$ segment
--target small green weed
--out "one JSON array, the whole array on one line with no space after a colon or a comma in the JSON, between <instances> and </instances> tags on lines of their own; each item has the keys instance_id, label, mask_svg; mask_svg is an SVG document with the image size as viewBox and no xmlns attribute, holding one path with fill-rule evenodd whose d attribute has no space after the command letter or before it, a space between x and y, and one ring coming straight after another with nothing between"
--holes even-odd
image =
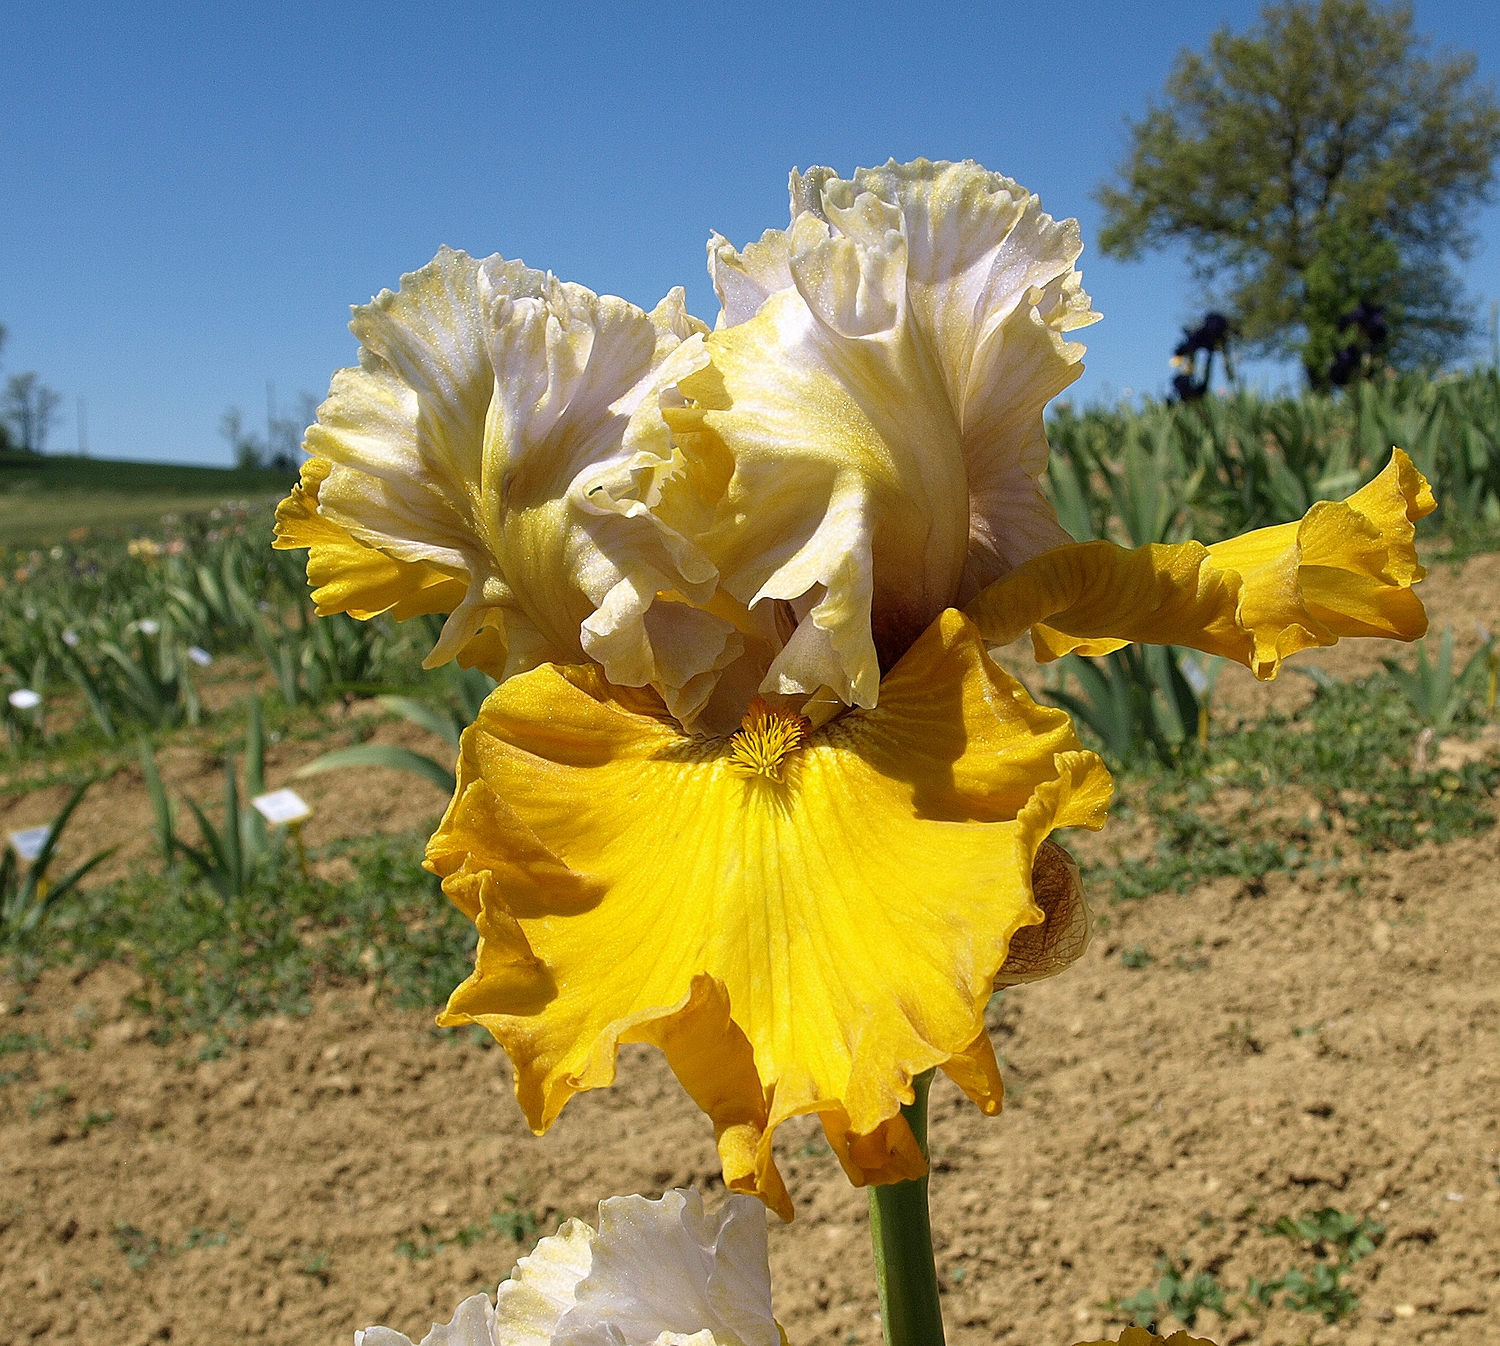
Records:
<instances>
[{"instance_id":1,"label":"small green weed","mask_svg":"<svg viewBox=\"0 0 1500 1346\"><path fill-rule=\"evenodd\" d=\"M1294 1267L1282 1275L1263 1282L1253 1277L1246 1284L1244 1306L1253 1312L1261 1312L1273 1305L1277 1294L1284 1292L1283 1307L1296 1311L1319 1313L1327 1323L1334 1323L1354 1312L1360 1302L1358 1296L1341 1282L1347 1268L1344 1264L1321 1262L1314 1264L1311 1277Z\"/></svg>"},{"instance_id":2,"label":"small green weed","mask_svg":"<svg viewBox=\"0 0 1500 1346\"><path fill-rule=\"evenodd\" d=\"M22 1052L44 1051L49 1049L48 1041L42 1034L8 1033L0 1036L0 1055Z\"/></svg>"},{"instance_id":3,"label":"small green weed","mask_svg":"<svg viewBox=\"0 0 1500 1346\"><path fill-rule=\"evenodd\" d=\"M138 1271L144 1269L154 1257L158 1256L163 1250L159 1239L146 1235L141 1229L128 1223L116 1222L113 1228L115 1245L125 1256L130 1268Z\"/></svg>"},{"instance_id":4,"label":"small green weed","mask_svg":"<svg viewBox=\"0 0 1500 1346\"><path fill-rule=\"evenodd\" d=\"M230 1235L223 1231L209 1231L196 1226L189 1229L180 1243L164 1245L158 1237L148 1235L138 1227L124 1222L116 1222L113 1227L114 1242L133 1270L142 1270L157 1256L174 1256L190 1251L222 1248L227 1245Z\"/></svg>"},{"instance_id":5,"label":"small green weed","mask_svg":"<svg viewBox=\"0 0 1500 1346\"><path fill-rule=\"evenodd\" d=\"M1280 1236L1307 1247L1317 1259L1309 1273L1295 1267L1268 1281L1250 1278L1241 1293L1240 1307L1257 1314L1271 1307L1279 1293L1286 1309L1319 1314L1331 1325L1350 1315L1359 1305L1359 1297L1342 1281L1346 1272L1358 1261L1374 1252L1384 1239L1384 1225L1327 1206L1295 1218L1283 1217L1260 1229L1269 1236ZM1106 1307L1129 1314L1138 1326L1149 1328L1168 1313L1192 1329L1199 1311L1208 1308L1228 1320L1234 1313L1226 1298L1230 1292L1210 1273L1202 1270L1189 1276L1186 1260L1175 1262L1164 1256L1157 1263L1158 1282L1125 1299L1109 1301Z\"/></svg>"},{"instance_id":6,"label":"small green weed","mask_svg":"<svg viewBox=\"0 0 1500 1346\"><path fill-rule=\"evenodd\" d=\"M1154 959L1141 943L1120 951L1120 961L1126 968L1138 970L1148 967Z\"/></svg>"},{"instance_id":7,"label":"small green weed","mask_svg":"<svg viewBox=\"0 0 1500 1346\"><path fill-rule=\"evenodd\" d=\"M70 1087L66 1085L56 1085L38 1094L28 1107L28 1114L32 1119L36 1119L72 1100L74 1096Z\"/></svg>"},{"instance_id":8,"label":"small green weed","mask_svg":"<svg viewBox=\"0 0 1500 1346\"><path fill-rule=\"evenodd\" d=\"M1190 1328L1194 1327L1199 1313L1207 1308L1224 1318L1232 1316L1226 1302L1227 1291L1210 1272L1198 1271L1189 1276L1186 1261L1174 1262L1163 1255L1157 1263L1158 1280L1155 1286L1149 1287L1126 1299L1110 1301L1109 1308L1129 1313L1138 1326L1150 1329L1167 1313Z\"/></svg>"},{"instance_id":9,"label":"small green weed","mask_svg":"<svg viewBox=\"0 0 1500 1346\"><path fill-rule=\"evenodd\" d=\"M1315 1264L1310 1277L1295 1269L1289 1270L1281 1279L1281 1287L1286 1293L1284 1303L1287 1308L1305 1312L1315 1312L1321 1315L1327 1323L1333 1323L1352 1313L1359 1305L1359 1297L1340 1282L1346 1268L1343 1264L1321 1262Z\"/></svg>"},{"instance_id":10,"label":"small green weed","mask_svg":"<svg viewBox=\"0 0 1500 1346\"><path fill-rule=\"evenodd\" d=\"M80 1124L80 1134L85 1137L95 1128L111 1123L115 1118L114 1111L106 1109L102 1111L89 1110Z\"/></svg>"},{"instance_id":11,"label":"small green weed","mask_svg":"<svg viewBox=\"0 0 1500 1346\"><path fill-rule=\"evenodd\" d=\"M1297 1218L1282 1217L1270 1226L1262 1226L1262 1232L1309 1245L1317 1258L1325 1258L1332 1254L1346 1265L1351 1265L1374 1252L1384 1240L1385 1225L1330 1207L1308 1212Z\"/></svg>"},{"instance_id":12,"label":"small green weed","mask_svg":"<svg viewBox=\"0 0 1500 1346\"><path fill-rule=\"evenodd\" d=\"M405 1239L398 1242L395 1250L397 1254L413 1260L426 1260L431 1257L446 1244L447 1240L433 1239L438 1229L424 1222L419 1225L422 1239Z\"/></svg>"},{"instance_id":13,"label":"small green weed","mask_svg":"<svg viewBox=\"0 0 1500 1346\"><path fill-rule=\"evenodd\" d=\"M298 1270L299 1274L315 1279L324 1287L328 1285L332 1275L330 1267L331 1253L327 1251L305 1252L302 1257L302 1264Z\"/></svg>"},{"instance_id":14,"label":"small green weed","mask_svg":"<svg viewBox=\"0 0 1500 1346\"><path fill-rule=\"evenodd\" d=\"M457 1246L466 1248L493 1235L507 1237L518 1244L532 1242L538 1227L537 1218L532 1211L513 1208L509 1211L492 1213L487 1222L463 1227L448 1237L436 1238L437 1228L426 1223L420 1224L421 1238L401 1240L396 1247L397 1254L413 1260L427 1260L447 1247Z\"/></svg>"},{"instance_id":15,"label":"small green weed","mask_svg":"<svg viewBox=\"0 0 1500 1346\"><path fill-rule=\"evenodd\" d=\"M538 1229L538 1220L532 1211L513 1208L509 1211L492 1213L488 1222L490 1229L503 1237L508 1237L515 1243L527 1243L533 1239Z\"/></svg>"}]
</instances>

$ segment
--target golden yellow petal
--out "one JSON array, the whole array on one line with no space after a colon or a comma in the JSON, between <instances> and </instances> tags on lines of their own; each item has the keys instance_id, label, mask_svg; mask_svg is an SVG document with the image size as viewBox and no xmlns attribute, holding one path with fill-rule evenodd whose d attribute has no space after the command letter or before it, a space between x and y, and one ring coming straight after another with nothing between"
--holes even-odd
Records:
<instances>
[{"instance_id":1,"label":"golden yellow petal","mask_svg":"<svg viewBox=\"0 0 1500 1346\"><path fill-rule=\"evenodd\" d=\"M397 621L429 613L449 613L463 601L468 583L429 562L400 560L356 539L350 532L317 511L319 490L332 465L327 460L312 458L302 464L299 482L277 507L273 547L283 550L308 549L307 574L318 616L342 612L363 621L387 613ZM507 665L507 642L503 631L487 626L469 639L457 653L458 662L465 668L476 666L499 678Z\"/></svg>"},{"instance_id":2,"label":"golden yellow petal","mask_svg":"<svg viewBox=\"0 0 1500 1346\"><path fill-rule=\"evenodd\" d=\"M1300 522L1255 531L1208 548L1197 542L1126 550L1106 541L1061 547L1033 559L987 589L965 609L991 642L1004 645L1031 628L1038 659L1048 660L1069 652L1098 656L1129 642L1188 646L1242 662L1264 680L1274 676L1284 658L1308 647L1333 645L1341 636L1372 635L1415 641L1426 632L1426 614L1410 587L1424 576L1414 546L1415 522L1436 507L1429 486L1404 452L1395 449L1390 463L1373 481L1343 502L1318 502Z\"/></svg>"},{"instance_id":3,"label":"golden yellow petal","mask_svg":"<svg viewBox=\"0 0 1500 1346\"><path fill-rule=\"evenodd\" d=\"M634 1033L620 1039L653 1043L662 1050L686 1091L712 1121L726 1185L731 1191L760 1195L785 1221L792 1218L792 1204L771 1157L767 1098L755 1075L753 1051L742 1030L733 1020L724 984L704 974L693 978L686 1005L672 1015L643 1022Z\"/></svg>"},{"instance_id":4,"label":"golden yellow petal","mask_svg":"<svg viewBox=\"0 0 1500 1346\"><path fill-rule=\"evenodd\" d=\"M455 902L478 921L482 937L474 973L454 994L441 1022L485 1024L513 1057L517 1096L533 1128L544 1131L573 1093L612 1083L619 1041L656 1041L715 1126L730 1185L784 1202L769 1148L776 1125L794 1115L817 1113L853 1181L888 1181L922 1172L921 1156L899 1112L915 1073L942 1064L991 1111L999 1105L999 1078L983 1035L983 1012L1016 931L1045 919L1031 892L1038 850L1056 826L1102 824L1111 784L1100 760L1081 749L1064 714L1038 705L989 659L971 622L949 610L885 679L878 708L849 714L814 732L778 738L774 753L737 753L733 740L686 737L652 694L611 688L594 668L547 666L513 679L494 692L463 741L456 798L428 849L428 863Z\"/></svg>"}]
</instances>

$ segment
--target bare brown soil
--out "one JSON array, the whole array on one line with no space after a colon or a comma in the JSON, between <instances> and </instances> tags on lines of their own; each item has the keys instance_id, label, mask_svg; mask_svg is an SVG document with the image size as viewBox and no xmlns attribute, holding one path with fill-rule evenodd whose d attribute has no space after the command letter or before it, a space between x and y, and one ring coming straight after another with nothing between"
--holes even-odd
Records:
<instances>
[{"instance_id":1,"label":"bare brown soil","mask_svg":"<svg viewBox=\"0 0 1500 1346\"><path fill-rule=\"evenodd\" d=\"M1289 1310L1200 1317L1198 1331L1222 1343L1500 1343L1500 828L1453 844L1369 858L1359 893L1309 870L1110 907L1090 953L1063 977L1007 993L990 1018L1009 1092L1003 1116L987 1121L940 1078L933 1095L933 1209L950 1342L1056 1345L1116 1335L1125 1318L1102 1307L1153 1282L1158 1254L1182 1257L1235 1289L1312 1259L1262 1225L1330 1205L1386 1223L1386 1242L1349 1275L1362 1307L1337 1327ZM155 1045L129 1007L132 973L111 965L79 978L53 971L30 989L0 981L0 1035L45 1036L50 1050L0 1054L0 1154L0 1343L348 1343L355 1328L381 1321L417 1336L467 1294L501 1280L524 1247L486 1224L493 1214L534 1213L541 1233L613 1194L695 1183L720 1196L711 1132L654 1052L627 1048L615 1088L574 1099L549 1137L533 1138L519 1118L502 1053L432 1031L430 1014L393 1012L360 993L328 994L307 1019L259 1021L242 1049L202 1062L193 1041ZM777 1310L791 1342L848 1346L879 1341L862 1193L851 1189L812 1123L782 1130L777 1151L799 1214L770 1234ZM375 772L305 781L326 837L407 826L442 803L415 778ZM1437 630L1451 620L1466 653L1475 616L1500 629L1500 557L1481 557L1456 578L1437 566L1426 590ZM81 820L93 846L141 830L149 815L137 778L123 770ZM0 827L44 820L62 797L57 789L5 802ZM201 798L216 791L211 754L172 764L162 766ZM1316 656L1345 677L1377 666L1381 650L1353 645ZM328 744L278 747L270 784ZM1300 698L1304 679L1285 678L1267 693L1247 681L1247 698ZM435 751L405 726L383 725L380 737ZM1138 945L1151 961L1133 969L1119 955Z\"/></svg>"}]
</instances>

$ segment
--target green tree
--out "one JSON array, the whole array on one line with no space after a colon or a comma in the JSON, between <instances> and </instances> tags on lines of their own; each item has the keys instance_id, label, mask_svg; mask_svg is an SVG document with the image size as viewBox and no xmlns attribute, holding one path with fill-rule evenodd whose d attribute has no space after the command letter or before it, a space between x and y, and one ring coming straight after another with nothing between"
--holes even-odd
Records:
<instances>
[{"instance_id":1,"label":"green tree","mask_svg":"<svg viewBox=\"0 0 1500 1346\"><path fill-rule=\"evenodd\" d=\"M46 440L55 420L61 397L56 391L41 382L33 371L10 377L0 400L0 412L9 423L20 451L35 454L45 453Z\"/></svg>"},{"instance_id":2,"label":"green tree","mask_svg":"<svg viewBox=\"0 0 1500 1346\"><path fill-rule=\"evenodd\" d=\"M1204 54L1180 52L1167 83L1164 102L1130 127L1132 146L1115 182L1098 189L1105 216L1099 244L1105 254L1131 260L1149 249L1182 244L1196 277L1254 350L1300 356L1314 386L1325 384L1334 352L1350 338L1340 320L1361 304L1381 310L1390 332L1386 356L1397 365L1431 365L1460 351L1473 322L1452 264L1468 258L1477 239L1469 222L1476 207L1492 200L1493 163L1500 150L1500 111L1492 88L1477 84L1472 54L1428 56L1408 4L1386 8L1365 0L1295 0L1262 8L1259 25L1241 36L1221 28Z\"/></svg>"}]
</instances>

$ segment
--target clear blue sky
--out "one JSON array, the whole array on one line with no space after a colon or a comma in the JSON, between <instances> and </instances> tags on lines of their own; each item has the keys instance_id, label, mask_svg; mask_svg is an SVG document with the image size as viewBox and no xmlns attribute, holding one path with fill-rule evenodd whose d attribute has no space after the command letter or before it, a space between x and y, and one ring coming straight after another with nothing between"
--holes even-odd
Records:
<instances>
[{"instance_id":1,"label":"clear blue sky","mask_svg":"<svg viewBox=\"0 0 1500 1346\"><path fill-rule=\"evenodd\" d=\"M1165 390L1169 347L1199 306L1180 261L1167 255L1127 266L1100 258L1092 190L1123 155L1125 117L1141 115L1181 46L1200 48L1216 26L1248 27L1258 7L1236 0L914 6L887 3L395 5L373 1L359 5L21 5L8 8L0 50L0 320L10 328L3 373L35 370L66 398L51 450L75 445L77 398L87 398L89 447L99 456L227 462L218 419L234 403L261 424L269 379L285 408L302 389L323 396L330 373L355 357L347 311L448 243L481 255L496 251L647 306L680 282L700 317L717 311L702 259L710 227L741 243L786 220L786 172L821 162L844 172L891 157L974 158L1039 192L1049 212L1083 220L1085 284L1106 319L1086 332L1088 369L1074 396ZM1500 26L1488 2L1417 0L1417 26L1440 46L1477 51L1483 79L1500 74ZM1500 208L1481 217L1484 246L1465 277L1483 304L1500 295Z\"/></svg>"}]
</instances>

